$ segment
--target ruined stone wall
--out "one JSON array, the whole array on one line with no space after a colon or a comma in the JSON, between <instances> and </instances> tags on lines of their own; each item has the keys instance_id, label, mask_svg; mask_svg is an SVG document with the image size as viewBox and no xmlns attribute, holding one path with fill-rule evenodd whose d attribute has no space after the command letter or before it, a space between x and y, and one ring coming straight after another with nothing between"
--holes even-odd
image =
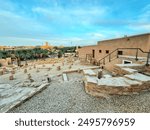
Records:
<instances>
[{"instance_id":1,"label":"ruined stone wall","mask_svg":"<svg viewBox=\"0 0 150 130\"><path fill-rule=\"evenodd\" d=\"M9 64L13 63L12 62L11 58L6 58L6 60L8 63Z\"/></svg>"},{"instance_id":2,"label":"ruined stone wall","mask_svg":"<svg viewBox=\"0 0 150 130\"><path fill-rule=\"evenodd\" d=\"M121 87L107 86L103 85L99 86L97 84L91 83L86 83L85 85L85 89L86 93L87 93L93 96L98 97L107 97L109 95L125 95L138 94L140 92L145 91L149 91L150 87L150 82L144 82L140 85L139 85L123 86L125 87L119 86Z\"/></svg>"},{"instance_id":3,"label":"ruined stone wall","mask_svg":"<svg viewBox=\"0 0 150 130\"><path fill-rule=\"evenodd\" d=\"M0 64L2 64L2 66L7 66L8 65L8 61L5 59L0 59Z\"/></svg>"}]
</instances>

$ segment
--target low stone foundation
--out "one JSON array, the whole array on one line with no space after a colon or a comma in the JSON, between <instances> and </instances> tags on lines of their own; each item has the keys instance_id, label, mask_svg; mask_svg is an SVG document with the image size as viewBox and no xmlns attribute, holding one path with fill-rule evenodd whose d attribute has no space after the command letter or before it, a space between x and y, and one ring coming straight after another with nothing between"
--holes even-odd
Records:
<instances>
[{"instance_id":1,"label":"low stone foundation","mask_svg":"<svg viewBox=\"0 0 150 130\"><path fill-rule=\"evenodd\" d=\"M119 86L121 87L105 86L99 86L95 84L91 83L89 83L85 85L85 89L86 93L87 93L93 96L98 97L105 97L109 95L126 95L137 94L142 91L149 91L150 89L150 81L149 83L145 83L141 85L134 85L125 87Z\"/></svg>"},{"instance_id":2,"label":"low stone foundation","mask_svg":"<svg viewBox=\"0 0 150 130\"><path fill-rule=\"evenodd\" d=\"M93 96L98 97L106 97L110 95L126 95L137 94L142 91L149 91L150 89L150 77L147 78L147 80L143 81L143 79L139 80L134 79L130 79L126 77L117 77L105 78L99 79L96 77L85 76L85 80L84 81L85 85L85 89L86 93L87 93ZM139 76L141 75L140 73ZM145 76L144 74L143 76Z\"/></svg>"}]
</instances>

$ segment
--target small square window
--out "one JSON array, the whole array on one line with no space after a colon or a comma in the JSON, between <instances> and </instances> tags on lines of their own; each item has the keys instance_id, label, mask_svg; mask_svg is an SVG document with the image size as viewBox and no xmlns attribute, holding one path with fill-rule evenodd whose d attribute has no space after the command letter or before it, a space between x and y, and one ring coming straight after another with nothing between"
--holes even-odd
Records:
<instances>
[{"instance_id":1,"label":"small square window","mask_svg":"<svg viewBox=\"0 0 150 130\"><path fill-rule=\"evenodd\" d=\"M99 50L99 53L102 53L102 50Z\"/></svg>"},{"instance_id":2,"label":"small square window","mask_svg":"<svg viewBox=\"0 0 150 130\"><path fill-rule=\"evenodd\" d=\"M123 55L123 51L118 51L118 55Z\"/></svg>"},{"instance_id":3,"label":"small square window","mask_svg":"<svg viewBox=\"0 0 150 130\"><path fill-rule=\"evenodd\" d=\"M106 50L106 54L110 53L109 52L109 50Z\"/></svg>"}]
</instances>

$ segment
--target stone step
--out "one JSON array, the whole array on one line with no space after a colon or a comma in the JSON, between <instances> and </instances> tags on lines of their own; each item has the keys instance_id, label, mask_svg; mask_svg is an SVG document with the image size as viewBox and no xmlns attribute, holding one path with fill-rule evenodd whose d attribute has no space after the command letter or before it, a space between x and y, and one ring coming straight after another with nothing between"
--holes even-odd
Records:
<instances>
[{"instance_id":1,"label":"stone step","mask_svg":"<svg viewBox=\"0 0 150 130\"><path fill-rule=\"evenodd\" d=\"M131 80L124 77L112 77L110 78L103 78L99 80L98 81L98 85L108 86L115 87L127 87L128 86L141 84L141 82Z\"/></svg>"},{"instance_id":2,"label":"stone step","mask_svg":"<svg viewBox=\"0 0 150 130\"><path fill-rule=\"evenodd\" d=\"M128 73L137 73L139 71L134 69L128 68L120 68L123 70L127 72Z\"/></svg>"},{"instance_id":3,"label":"stone step","mask_svg":"<svg viewBox=\"0 0 150 130\"><path fill-rule=\"evenodd\" d=\"M140 67L145 65L143 64L116 64L116 66L121 67Z\"/></svg>"},{"instance_id":4,"label":"stone step","mask_svg":"<svg viewBox=\"0 0 150 130\"><path fill-rule=\"evenodd\" d=\"M147 76L143 74L138 73L134 73L134 74L125 75L124 77L134 80L143 82L147 82L150 81L150 76Z\"/></svg>"},{"instance_id":5,"label":"stone step","mask_svg":"<svg viewBox=\"0 0 150 130\"><path fill-rule=\"evenodd\" d=\"M83 69L83 74L86 75L92 76L96 76L96 74L93 70L89 69L85 69L84 71Z\"/></svg>"},{"instance_id":6,"label":"stone step","mask_svg":"<svg viewBox=\"0 0 150 130\"><path fill-rule=\"evenodd\" d=\"M84 80L86 84L87 83L89 82L90 83L97 84L98 82L98 78L96 77L86 75Z\"/></svg>"}]
</instances>

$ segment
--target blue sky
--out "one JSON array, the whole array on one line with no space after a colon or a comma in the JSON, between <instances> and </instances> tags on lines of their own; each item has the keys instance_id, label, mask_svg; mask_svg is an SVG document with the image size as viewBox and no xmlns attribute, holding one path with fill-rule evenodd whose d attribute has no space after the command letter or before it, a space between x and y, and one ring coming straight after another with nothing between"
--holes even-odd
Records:
<instances>
[{"instance_id":1,"label":"blue sky","mask_svg":"<svg viewBox=\"0 0 150 130\"><path fill-rule=\"evenodd\" d=\"M125 35L131 35L150 32L150 0L0 0L0 45L6 45L10 46L21 45L42 45L46 41L54 45L63 45L67 46L74 45L85 45L96 44L97 41L107 39L119 37L123 37Z\"/></svg>"}]
</instances>

